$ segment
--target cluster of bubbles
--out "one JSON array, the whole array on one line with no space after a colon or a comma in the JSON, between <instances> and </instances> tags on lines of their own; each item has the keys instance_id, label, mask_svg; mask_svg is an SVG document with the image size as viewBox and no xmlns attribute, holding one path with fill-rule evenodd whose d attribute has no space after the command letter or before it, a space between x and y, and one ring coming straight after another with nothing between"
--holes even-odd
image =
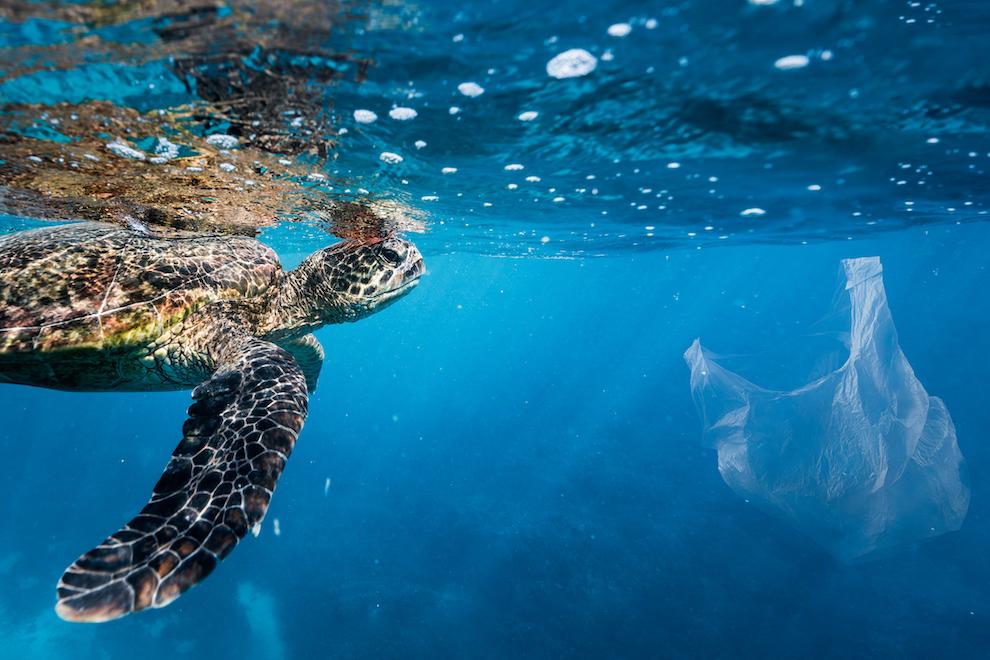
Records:
<instances>
[{"instance_id":1,"label":"cluster of bubbles","mask_svg":"<svg viewBox=\"0 0 990 660\"><path fill-rule=\"evenodd\" d=\"M915 178L889 174L896 160L880 152L871 156L835 157L829 141L857 142L848 132L858 119L817 124L807 109L772 105L790 95L752 96L724 110L701 96L717 113L711 121L740 124L738 143L713 151L720 126L708 130L708 143L670 140L667 157L642 157L636 137L601 113L599 134L586 109L621 107L629 89L657 89L642 113L656 113L658 125L678 116L677 98L663 98L663 91L682 96L686 89L654 82L662 73L649 62L671 57L685 70L707 53L669 53L656 48L685 27L673 21L677 9L665 9L657 16L598 23L600 38L583 43L547 37L542 81L534 75L520 81L523 65L499 63L487 70L488 77L442 81L456 101L447 110L458 121L469 116L480 134L496 124L502 144L499 150L479 148L477 158L466 157L463 149L443 144L418 156L388 145L404 136L386 125L374 136L382 142L380 180L408 188L410 198L436 210L437 225L457 232L452 244L509 245L522 236L526 251L552 248L568 254L608 252L616 246L663 246L675 243L706 245L732 240L787 240L803 243L814 237L851 239L877 229L940 221L959 213L961 223L988 213L973 189L948 193L947 186L966 187L971 180L958 179L958 153L965 142L934 126L927 135L912 126L897 137L902 153L911 153ZM738 59L744 81L790 89L814 88L842 79L857 61L856 42L837 33L808 48L793 48L794 40L769 40L756 57ZM554 158L576 141L629 142L630 147L596 160ZM748 0L753 18L811 11L802 0ZM507 99L517 100L511 116L523 129L512 130L504 115L493 116L493 108L506 111ZM978 176L986 170L985 150L979 149L966 170ZM484 43L484 36L459 31L452 39L455 44ZM421 89L395 90L415 100L435 93L423 80ZM688 121L709 121L706 105L697 110L685 104ZM584 115L561 115L559 98L571 99L570 108L584 110ZM938 15L938 7L910 3L912 10ZM486 93L497 97L480 107L471 103ZM747 139L746 131L764 131L770 138ZM851 84L847 96L855 103L862 91ZM904 186L919 188L906 200L902 194ZM515 231L516 219L535 226ZM821 135L810 141L800 135L811 130ZM376 116L373 110L361 108L354 115ZM648 132L637 136L644 144L655 138ZM772 140L785 141L784 148L774 150ZM505 172L499 184L493 165ZM755 117L752 130L742 122ZM427 145L418 139L416 153ZM531 49L524 59L540 55ZM952 166L932 164L952 160Z\"/></svg>"}]
</instances>

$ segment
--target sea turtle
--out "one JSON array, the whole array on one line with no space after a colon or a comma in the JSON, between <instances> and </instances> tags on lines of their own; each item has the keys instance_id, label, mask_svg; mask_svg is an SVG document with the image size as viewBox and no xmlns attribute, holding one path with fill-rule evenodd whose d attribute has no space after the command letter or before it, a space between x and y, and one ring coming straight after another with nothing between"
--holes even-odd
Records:
<instances>
[{"instance_id":1,"label":"sea turtle","mask_svg":"<svg viewBox=\"0 0 990 660\"><path fill-rule=\"evenodd\" d=\"M411 290L424 272L423 259L414 245L396 236L345 242L314 252L292 271L283 271L273 250L247 237L194 236L164 237L109 224L78 223L0 235L0 381L74 391L167 390L194 388L182 437L145 507L130 522L68 567L58 584L56 612L71 621L105 621L147 608L167 605L187 589L204 579L266 512L274 487L306 418L308 395L315 387L324 352L311 332L326 324L358 320L389 305Z\"/></svg>"}]
</instances>

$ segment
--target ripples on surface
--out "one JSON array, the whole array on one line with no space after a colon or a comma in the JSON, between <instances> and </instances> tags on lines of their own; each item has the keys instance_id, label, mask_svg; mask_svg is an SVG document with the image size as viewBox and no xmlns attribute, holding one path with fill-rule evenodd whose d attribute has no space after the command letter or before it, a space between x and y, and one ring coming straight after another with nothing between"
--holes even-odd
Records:
<instances>
[{"instance_id":1,"label":"ripples on surface","mask_svg":"<svg viewBox=\"0 0 990 660\"><path fill-rule=\"evenodd\" d=\"M410 217L418 207L431 227L423 242L432 251L463 250L502 255L593 255L680 245L838 239L919 224L980 221L987 213L990 101L988 14L980 2L683 2L674 4L570 2L566 11L523 2L294 4L259 1L228 4L163 1L106 5L23 3L4 8L1 96L5 103L3 155L6 210L38 216L57 191L72 190L83 209L118 200L181 217L187 212L213 223L211 189L223 191L222 207L250 211L247 227L305 215L306 207L336 214L335 199L395 199ZM68 147L48 105L65 102L88 108L96 98L155 123L162 109L174 123L119 135L97 129ZM77 167L57 160L81 144L114 166L104 171L76 158ZM235 134L240 140L231 157L202 143L207 133ZM181 148L176 158L152 164L163 135ZM106 152L116 138L145 153L142 161ZM172 200L148 199L148 186L174 190ZM46 140L36 154L24 140Z\"/></svg>"}]
</instances>

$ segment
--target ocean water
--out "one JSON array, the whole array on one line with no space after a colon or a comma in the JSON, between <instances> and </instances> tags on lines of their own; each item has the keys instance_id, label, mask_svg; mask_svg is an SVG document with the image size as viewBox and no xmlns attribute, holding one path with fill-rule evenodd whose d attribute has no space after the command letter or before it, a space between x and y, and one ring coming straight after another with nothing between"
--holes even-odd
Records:
<instances>
[{"instance_id":1,"label":"ocean water","mask_svg":"<svg viewBox=\"0 0 990 660\"><path fill-rule=\"evenodd\" d=\"M293 179L311 195L401 204L425 231L407 234L423 251L429 273L410 296L376 316L317 332L328 354L306 424L257 538L248 536L208 579L167 607L96 625L65 623L54 614L55 585L66 566L141 508L178 438L189 393L71 393L8 385L0 389L0 484L0 658L40 658L982 658L990 647L990 453L984 441L990 419L983 386L989 369L990 210L990 10L981 2L906 2L691 0L674 3L386 2L335 6L330 28L282 14L251 26L251 42L198 39L245 5L174 3L135 16L133 3L7 3L0 10L0 99L5 117L24 116L0 144L5 233L48 223L14 203L37 182L11 134L59 144L62 129L43 114L98 99L149 114L212 99L210 64L177 65L188 49L278 73L315 93L287 101L320 109L333 142L325 159L310 149L273 151L324 176ZM946 401L968 468L970 509L960 530L853 561L842 561L725 486L702 432L682 354L695 338L742 361L753 381L786 389L807 383L819 357L810 350L835 299L840 259L878 255L902 349L928 392ZM290 266L334 239L318 221L285 216L258 234ZM595 57L595 70L564 80L547 75L548 61L574 47ZM195 125L194 131L236 133L247 150L253 114L230 112ZM412 119L392 119L394 107L417 110ZM470 81L485 91L472 97L457 88ZM354 110L371 110L378 120L358 123ZM258 1L248 14L266 18L269 4ZM296 114L279 114L290 137Z\"/></svg>"}]
</instances>

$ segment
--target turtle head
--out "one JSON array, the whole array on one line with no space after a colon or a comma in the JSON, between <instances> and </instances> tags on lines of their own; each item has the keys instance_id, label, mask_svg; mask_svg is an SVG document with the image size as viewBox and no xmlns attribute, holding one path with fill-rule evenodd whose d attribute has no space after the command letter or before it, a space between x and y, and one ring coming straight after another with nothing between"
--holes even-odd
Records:
<instances>
[{"instance_id":1,"label":"turtle head","mask_svg":"<svg viewBox=\"0 0 990 660\"><path fill-rule=\"evenodd\" d=\"M327 324L356 321L382 309L398 300L414 288L425 271L422 255L412 243L395 236L385 238L361 241L345 241L313 253L289 274L276 314L280 317L274 325L284 331L307 330Z\"/></svg>"},{"instance_id":2,"label":"turtle head","mask_svg":"<svg viewBox=\"0 0 990 660\"><path fill-rule=\"evenodd\" d=\"M378 311L400 299L414 288L425 271L424 261L418 249L411 242L394 236L371 242L345 243L323 250L320 256L322 269L330 288L328 310L335 319L350 321L357 320Z\"/></svg>"}]
</instances>

